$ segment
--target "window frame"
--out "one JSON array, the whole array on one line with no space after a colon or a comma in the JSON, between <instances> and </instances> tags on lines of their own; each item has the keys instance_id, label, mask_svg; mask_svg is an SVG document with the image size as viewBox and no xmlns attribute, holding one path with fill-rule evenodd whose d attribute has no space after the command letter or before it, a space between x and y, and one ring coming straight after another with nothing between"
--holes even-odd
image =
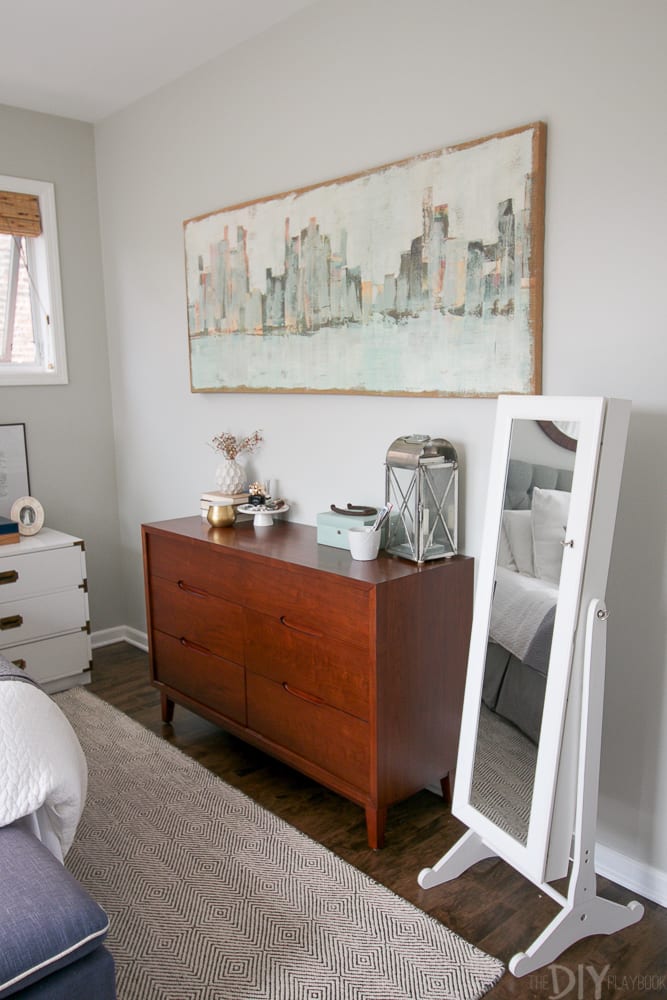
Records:
<instances>
[{"instance_id":1,"label":"window frame","mask_svg":"<svg viewBox=\"0 0 667 1000\"><path fill-rule=\"evenodd\" d=\"M25 251L38 289L41 306L37 303L34 289L30 289L33 309L33 330L36 343L38 360L32 364L21 364L9 362L0 362L0 386L68 384L68 378L58 240L54 185L49 182L0 175L0 190L35 195L39 200L42 228L42 236L26 238ZM48 324L44 312L49 316Z\"/></svg>"}]
</instances>

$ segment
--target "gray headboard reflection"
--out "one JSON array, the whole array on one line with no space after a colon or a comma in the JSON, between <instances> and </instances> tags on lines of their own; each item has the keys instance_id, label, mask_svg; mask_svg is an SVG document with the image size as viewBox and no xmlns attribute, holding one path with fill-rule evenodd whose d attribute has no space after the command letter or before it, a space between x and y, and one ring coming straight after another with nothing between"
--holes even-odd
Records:
<instances>
[{"instance_id":1,"label":"gray headboard reflection","mask_svg":"<svg viewBox=\"0 0 667 1000\"><path fill-rule=\"evenodd\" d=\"M541 489L553 489L571 492L573 471L566 469L557 469L547 466L534 464L510 458L508 470L504 505L505 509L530 509L532 504L532 491L535 486Z\"/></svg>"}]
</instances>

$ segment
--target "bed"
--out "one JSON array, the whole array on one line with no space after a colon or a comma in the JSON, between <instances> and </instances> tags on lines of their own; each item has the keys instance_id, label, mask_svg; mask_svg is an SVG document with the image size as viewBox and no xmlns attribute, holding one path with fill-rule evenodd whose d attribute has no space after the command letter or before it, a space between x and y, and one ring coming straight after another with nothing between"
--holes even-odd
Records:
<instances>
[{"instance_id":1,"label":"bed","mask_svg":"<svg viewBox=\"0 0 667 1000\"><path fill-rule=\"evenodd\" d=\"M539 738L554 622L573 471L511 460L509 464L490 625L483 691L483 703L492 711L517 727L536 744Z\"/></svg>"}]
</instances>

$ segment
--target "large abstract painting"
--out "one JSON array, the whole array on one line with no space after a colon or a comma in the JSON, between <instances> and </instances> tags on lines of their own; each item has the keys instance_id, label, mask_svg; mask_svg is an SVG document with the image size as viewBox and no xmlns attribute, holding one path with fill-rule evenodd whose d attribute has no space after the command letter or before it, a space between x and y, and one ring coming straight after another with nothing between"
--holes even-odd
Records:
<instances>
[{"instance_id":1,"label":"large abstract painting","mask_svg":"<svg viewBox=\"0 0 667 1000\"><path fill-rule=\"evenodd\" d=\"M536 123L486 138L424 154L355 175L220 210L184 222L191 385L193 391L282 392L452 396L494 396L500 393L540 392L546 125Z\"/></svg>"}]
</instances>

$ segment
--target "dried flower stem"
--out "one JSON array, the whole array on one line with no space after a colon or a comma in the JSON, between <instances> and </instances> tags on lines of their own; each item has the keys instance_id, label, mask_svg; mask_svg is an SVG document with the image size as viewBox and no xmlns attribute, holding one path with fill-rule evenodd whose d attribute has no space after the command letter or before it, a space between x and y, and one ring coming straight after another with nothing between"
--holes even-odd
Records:
<instances>
[{"instance_id":1,"label":"dried flower stem","mask_svg":"<svg viewBox=\"0 0 667 1000\"><path fill-rule=\"evenodd\" d=\"M222 453L229 459L235 460L241 453L249 453L253 451L262 443L263 439L261 431L257 430L250 435L244 438L238 438L231 433L226 431L214 437L210 443L214 450Z\"/></svg>"}]
</instances>

